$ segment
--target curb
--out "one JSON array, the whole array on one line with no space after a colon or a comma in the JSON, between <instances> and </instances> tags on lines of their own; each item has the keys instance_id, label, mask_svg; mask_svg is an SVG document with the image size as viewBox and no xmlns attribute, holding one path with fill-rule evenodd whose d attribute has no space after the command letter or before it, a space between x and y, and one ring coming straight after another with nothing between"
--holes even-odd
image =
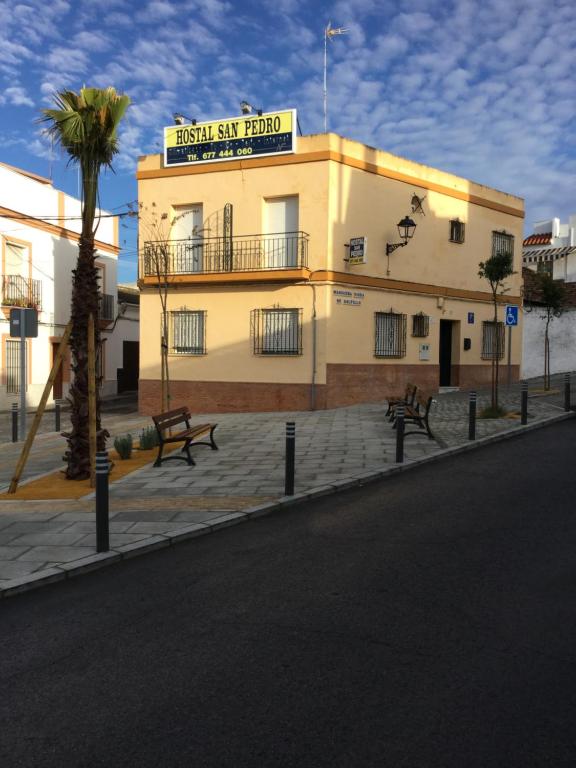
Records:
<instances>
[{"instance_id":1,"label":"curb","mask_svg":"<svg viewBox=\"0 0 576 768\"><path fill-rule=\"evenodd\" d=\"M9 581L5 587L0 588L0 600L56 582L75 578L83 574L153 551L177 545L182 542L261 517L269 515L308 501L375 482L451 456L478 449L490 444L507 440L549 425L576 417L576 412L571 411L514 428L446 449L442 449L432 455L355 474L349 477L290 496L283 496L276 501L260 504L241 512L225 513L211 523L193 523L174 530L169 533L150 536L139 541L124 545L105 553L98 553L76 561L56 566L41 572Z\"/></svg>"}]
</instances>

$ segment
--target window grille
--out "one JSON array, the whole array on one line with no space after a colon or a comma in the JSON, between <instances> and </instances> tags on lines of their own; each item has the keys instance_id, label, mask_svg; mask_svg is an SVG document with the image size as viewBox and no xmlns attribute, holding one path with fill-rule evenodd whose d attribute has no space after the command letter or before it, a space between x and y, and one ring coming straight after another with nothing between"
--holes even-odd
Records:
<instances>
[{"instance_id":1,"label":"window grille","mask_svg":"<svg viewBox=\"0 0 576 768\"><path fill-rule=\"evenodd\" d=\"M499 321L496 325L493 321L485 321L482 325L482 347L481 358L484 360L492 360L496 359L500 360L504 357L505 335L505 330L503 322Z\"/></svg>"},{"instance_id":2,"label":"window grille","mask_svg":"<svg viewBox=\"0 0 576 768\"><path fill-rule=\"evenodd\" d=\"M552 276L553 272L553 262L549 260L545 261L537 261L537 272L541 274L546 274Z\"/></svg>"},{"instance_id":3,"label":"window grille","mask_svg":"<svg viewBox=\"0 0 576 768\"><path fill-rule=\"evenodd\" d=\"M253 350L254 354L263 355L302 355L302 309L293 308L289 309L276 309L257 309L252 311L251 322L252 328Z\"/></svg>"},{"instance_id":4,"label":"window grille","mask_svg":"<svg viewBox=\"0 0 576 768\"><path fill-rule=\"evenodd\" d=\"M465 224L457 219L450 221L450 242L459 243L463 243L465 238Z\"/></svg>"},{"instance_id":5,"label":"window grille","mask_svg":"<svg viewBox=\"0 0 576 768\"><path fill-rule=\"evenodd\" d=\"M6 341L6 390L7 394L20 394L20 340L8 339ZM27 348L25 344L26 355L27 353Z\"/></svg>"},{"instance_id":6,"label":"window grille","mask_svg":"<svg viewBox=\"0 0 576 768\"><path fill-rule=\"evenodd\" d=\"M170 354L179 355L201 355L206 353L205 336L205 311L193 311L182 310L170 312L170 341L169 350Z\"/></svg>"},{"instance_id":7,"label":"window grille","mask_svg":"<svg viewBox=\"0 0 576 768\"><path fill-rule=\"evenodd\" d=\"M406 334L407 316L405 315L392 312L377 312L375 315L375 356L379 357L396 358L404 357L406 353Z\"/></svg>"},{"instance_id":8,"label":"window grille","mask_svg":"<svg viewBox=\"0 0 576 768\"><path fill-rule=\"evenodd\" d=\"M425 315L425 314L421 312L412 316L412 336L421 338L429 336L429 316Z\"/></svg>"},{"instance_id":9,"label":"window grille","mask_svg":"<svg viewBox=\"0 0 576 768\"><path fill-rule=\"evenodd\" d=\"M492 256L499 255L508 255L513 256L514 244L514 236L505 233L493 231L492 236Z\"/></svg>"}]
</instances>

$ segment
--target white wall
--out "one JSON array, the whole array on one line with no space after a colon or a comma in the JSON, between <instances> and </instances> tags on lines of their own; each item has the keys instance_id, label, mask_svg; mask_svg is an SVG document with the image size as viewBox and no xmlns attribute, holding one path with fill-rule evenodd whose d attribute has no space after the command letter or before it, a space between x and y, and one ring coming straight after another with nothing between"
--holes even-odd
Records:
<instances>
[{"instance_id":1,"label":"white wall","mask_svg":"<svg viewBox=\"0 0 576 768\"><path fill-rule=\"evenodd\" d=\"M557 373L576 370L576 310L569 310L551 322L549 331L550 343L550 355L551 373ZM524 311L522 375L525 379L543 375L544 369L544 343L545 321L540 310L536 309L530 312Z\"/></svg>"},{"instance_id":2,"label":"white wall","mask_svg":"<svg viewBox=\"0 0 576 768\"><path fill-rule=\"evenodd\" d=\"M0 206L18 214L18 218L0 217L0 255L3 241L23 242L28 244L32 265L32 278L42 282L42 298L39 322L38 337L30 341L31 357L30 361L31 379L28 386L27 400L31 407L38 403L51 368L52 352L50 337L61 337L70 315L72 271L75 267L78 254L78 242L73 238L52 229L56 226L76 234L81 230L81 206L79 201L54 189L51 184L26 176L0 164ZM105 281L102 291L113 296L115 311L117 307L117 255L111 251L97 250L96 261L105 267ZM102 394L116 393L116 369L122 365L122 359L113 348L106 352L105 381ZM108 245L115 245L115 218L107 217L101 219L96 235L96 239ZM9 408L11 403L18 400L18 395L7 395L2 368L0 364L0 411ZM8 319L0 312L0 342L3 346L9 333ZM29 224L22 214L45 220L47 225L42 229ZM62 215L75 218L57 219ZM0 349L0 363L4 355ZM64 383L64 396L68 389Z\"/></svg>"}]
</instances>

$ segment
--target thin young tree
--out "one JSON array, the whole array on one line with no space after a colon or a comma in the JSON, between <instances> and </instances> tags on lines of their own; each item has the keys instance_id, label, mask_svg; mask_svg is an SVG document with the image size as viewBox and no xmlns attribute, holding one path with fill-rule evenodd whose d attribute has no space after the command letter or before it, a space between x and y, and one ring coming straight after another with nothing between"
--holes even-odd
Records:
<instances>
[{"instance_id":1,"label":"thin young tree","mask_svg":"<svg viewBox=\"0 0 576 768\"><path fill-rule=\"evenodd\" d=\"M549 332L551 322L562 315L565 306L566 294L564 283L554 279L547 273L535 274L534 291L526 296L527 304L531 305L530 309L526 307L528 311L538 309L540 318L545 321L544 344L544 388L547 392L551 387L550 340Z\"/></svg>"},{"instance_id":2,"label":"thin young tree","mask_svg":"<svg viewBox=\"0 0 576 768\"><path fill-rule=\"evenodd\" d=\"M509 252L493 254L486 262L480 262L478 275L489 282L492 295L493 309L493 318L492 325L493 339L491 359L491 409L493 417L499 415L500 410L498 402L499 376L499 361L503 354L503 334L499 333L498 318L498 296L506 292L504 281L514 274L513 265L513 255Z\"/></svg>"},{"instance_id":3,"label":"thin young tree","mask_svg":"<svg viewBox=\"0 0 576 768\"><path fill-rule=\"evenodd\" d=\"M160 337L161 381L161 401L160 405L162 412L170 411L171 397L169 362L170 340L168 300L169 286L174 274L189 267L188 262L187 244L172 240L171 236L177 223L190 217L193 211L187 210L169 218L168 213L159 211L154 201L148 206L140 203L138 216L140 229L145 244L142 253L141 276L155 277L154 286L157 290L161 306ZM198 229L190 224L189 231L191 253L194 249L192 238L202 237L207 228Z\"/></svg>"},{"instance_id":4,"label":"thin young tree","mask_svg":"<svg viewBox=\"0 0 576 768\"><path fill-rule=\"evenodd\" d=\"M90 459L88 403L88 324L90 315L94 316L96 331L96 350L100 349L101 342L98 325L99 309L99 291L94 242L99 220L96 216L99 198L99 175L103 168L112 168L112 161L118 150L118 127L130 103L129 96L117 93L113 87L102 89L83 87L77 92L67 90L53 94L55 108L42 110L41 122L48 124L48 133L69 155L70 163L80 166L82 197L82 226L79 242L79 253L76 268L73 273L71 309L72 331L70 339L73 379L69 393L72 429L67 435L68 447L64 457L67 465L66 474L67 479L84 479L90 477ZM97 450L105 449L105 436L101 430L99 393L97 393L96 410Z\"/></svg>"},{"instance_id":5,"label":"thin young tree","mask_svg":"<svg viewBox=\"0 0 576 768\"><path fill-rule=\"evenodd\" d=\"M152 202L150 209L140 203L139 210L140 229L146 239L143 254L143 275L156 277L155 286L158 292L161 308L160 354L161 364L161 400L160 407L163 412L169 411L171 399L169 368L169 335L168 290L170 278L172 274L170 255L170 236L168 224L168 215L157 210L156 203Z\"/></svg>"}]
</instances>

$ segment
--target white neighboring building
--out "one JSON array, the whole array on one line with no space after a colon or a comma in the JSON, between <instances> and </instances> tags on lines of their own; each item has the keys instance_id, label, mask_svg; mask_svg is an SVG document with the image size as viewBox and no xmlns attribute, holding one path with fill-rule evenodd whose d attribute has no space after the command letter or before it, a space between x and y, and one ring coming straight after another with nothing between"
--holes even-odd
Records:
<instances>
[{"instance_id":1,"label":"white neighboring building","mask_svg":"<svg viewBox=\"0 0 576 768\"><path fill-rule=\"evenodd\" d=\"M70 315L72 272L77 262L79 233L81 229L81 204L79 200L53 188L50 180L0 162L0 246L1 250L0 281L1 302L0 325L0 410L4 410L19 399L19 339L10 339L8 318L12 306L38 307L38 337L27 340L28 366L27 399L29 406L37 406L50 372L55 353ZM100 271L102 339L106 339L111 328L123 328L114 323L117 313L117 266L119 250L118 217L104 216L98 228L96 244L96 263ZM102 392L104 396L117 393L117 369L122 367L122 344L118 341L108 342L103 345L102 373L103 377ZM70 363L68 355L52 392L53 399L67 396L70 378Z\"/></svg>"},{"instance_id":2,"label":"white neighboring building","mask_svg":"<svg viewBox=\"0 0 576 768\"><path fill-rule=\"evenodd\" d=\"M556 279L561 279L567 282L576 282L576 213L568 217L568 223L562 224L557 217L543 221L535 222L533 226L533 233L523 240L523 265L531 270L548 272Z\"/></svg>"},{"instance_id":3,"label":"white neighboring building","mask_svg":"<svg viewBox=\"0 0 576 768\"><path fill-rule=\"evenodd\" d=\"M117 297L118 307L114 325L110 330L110 334L107 343L111 359L118 361L121 366L117 371L117 377L118 393L129 391L137 391L138 387L139 367L139 311L140 291L136 285L127 285L117 284Z\"/></svg>"},{"instance_id":4,"label":"white neighboring building","mask_svg":"<svg viewBox=\"0 0 576 768\"><path fill-rule=\"evenodd\" d=\"M536 222L533 227L533 233L523 240L523 266L535 272L544 272L552 275L555 280L563 280L566 286L566 305L563 314L551 322L549 332L551 374L576 370L576 252L576 213L568 217L568 223L562 224L559 218ZM527 378L543 375L544 357L544 337L545 323L537 302L533 302L532 311L524 311L523 336L522 377ZM525 280L525 310L531 293L530 281Z\"/></svg>"}]
</instances>

